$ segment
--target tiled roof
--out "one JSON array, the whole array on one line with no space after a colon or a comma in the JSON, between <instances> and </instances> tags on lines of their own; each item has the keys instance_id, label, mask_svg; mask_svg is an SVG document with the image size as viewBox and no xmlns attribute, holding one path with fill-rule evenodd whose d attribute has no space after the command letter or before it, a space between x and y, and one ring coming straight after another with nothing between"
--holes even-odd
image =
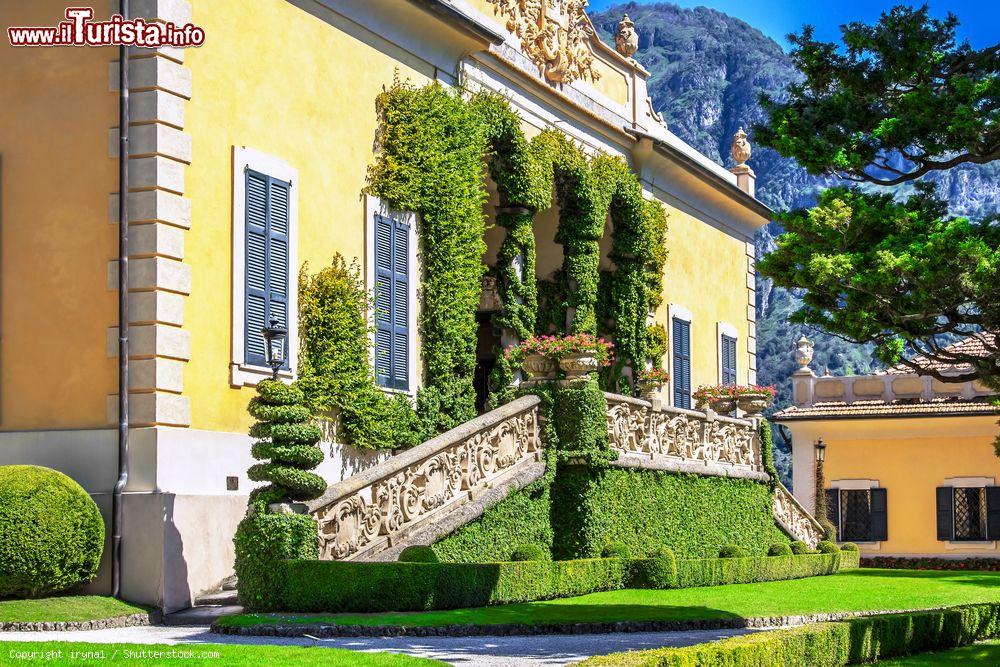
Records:
<instances>
[{"instance_id":1,"label":"tiled roof","mask_svg":"<svg viewBox=\"0 0 1000 667\"><path fill-rule=\"evenodd\" d=\"M944 351L959 354L981 357L988 357L988 352L982 341L978 338L971 336L943 349ZM966 364L955 365L929 360L922 356L916 356L911 361L919 363L921 367L944 372L950 370L958 373L967 372L972 369ZM883 374L913 374L913 370L901 364L885 370Z\"/></svg>"},{"instance_id":2,"label":"tiled roof","mask_svg":"<svg viewBox=\"0 0 1000 667\"><path fill-rule=\"evenodd\" d=\"M861 400L848 403L840 401L832 402L818 402L805 408L789 407L774 414L773 418L778 421L784 421L814 419L852 419L875 418L952 416L1000 414L1000 408L989 403L987 398L982 397L971 399L955 397L928 400L912 399L903 399L886 402L879 400Z\"/></svg>"}]
</instances>

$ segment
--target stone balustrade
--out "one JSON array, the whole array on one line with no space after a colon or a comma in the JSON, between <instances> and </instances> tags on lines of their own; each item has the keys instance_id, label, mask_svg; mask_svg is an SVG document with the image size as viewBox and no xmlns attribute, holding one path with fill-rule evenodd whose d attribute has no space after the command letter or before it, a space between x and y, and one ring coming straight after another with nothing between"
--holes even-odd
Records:
<instances>
[{"instance_id":1,"label":"stone balustrade","mask_svg":"<svg viewBox=\"0 0 1000 667\"><path fill-rule=\"evenodd\" d=\"M536 396L525 396L481 416L330 487L324 495L308 504L308 510L317 518L322 558L332 560L362 559L398 543L408 535L493 487L509 480L520 470L541 460L538 406L541 400Z\"/></svg>"},{"instance_id":2,"label":"stone balustrade","mask_svg":"<svg viewBox=\"0 0 1000 667\"><path fill-rule=\"evenodd\" d=\"M640 399L605 393L608 405L607 418L610 446L618 452L618 461L612 464L624 467L643 468L708 475L740 477L764 481L770 479L763 469L757 433L757 421L731 418L713 413L664 406Z\"/></svg>"},{"instance_id":3,"label":"stone balustrade","mask_svg":"<svg viewBox=\"0 0 1000 667\"><path fill-rule=\"evenodd\" d=\"M823 537L823 531L818 521L804 509L795 497L779 481L773 495L773 513L776 521L786 533L814 548Z\"/></svg>"},{"instance_id":4,"label":"stone balustrade","mask_svg":"<svg viewBox=\"0 0 1000 667\"><path fill-rule=\"evenodd\" d=\"M889 402L901 399L912 399L929 400L960 397L967 399L993 395L994 393L980 381L960 383L946 383L931 377L914 374L892 374L856 376L817 376L807 369L801 369L793 375L793 397L796 407L808 407L817 403L840 402L850 404L860 401L882 401Z\"/></svg>"}]
</instances>

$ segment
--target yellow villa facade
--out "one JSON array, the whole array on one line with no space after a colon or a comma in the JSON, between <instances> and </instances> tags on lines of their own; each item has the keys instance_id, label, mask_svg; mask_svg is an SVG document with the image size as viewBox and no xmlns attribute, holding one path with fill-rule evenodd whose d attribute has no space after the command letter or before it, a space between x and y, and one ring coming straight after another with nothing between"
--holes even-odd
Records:
<instances>
[{"instance_id":1,"label":"yellow villa facade","mask_svg":"<svg viewBox=\"0 0 1000 667\"><path fill-rule=\"evenodd\" d=\"M640 179L646 197L661 202L668 215L664 300L651 319L664 326L686 322L691 344L683 350L671 339L663 363L674 378L689 373L688 385L666 388L663 401L689 408L692 388L722 382L722 339L736 340L736 379L742 385L756 380L753 234L771 214L753 195L753 171L717 165L673 135L653 108L646 91L647 72L635 61L598 40L579 1L556 2L582 31L570 60L585 63L581 76L556 79L553 63L521 41L510 17L517 4L501 0L260 0L251 5L235 0L133 0L132 15L204 29L205 43L197 48L132 49L129 73L130 121L129 161L130 463L124 502L122 589L127 598L176 610L232 574L232 536L252 487L248 403L257 381L271 373L257 358L254 314L247 309L247 208L259 175L287 194L287 260L284 273L290 349L296 350L296 277L303 263L321 269L336 252L359 261L372 288L374 220L380 215L409 219L363 193L378 123L375 97L396 80L493 91L510 100L527 136L558 128L588 152L622 156ZM4 41L0 53L0 223L0 464L46 464L80 481L108 516L117 475L118 337L118 47L13 48ZM68 2L0 0L0 13L9 25L56 25ZM555 206L536 215L537 277L548 278L563 262L554 234L560 213ZM335 482L379 458L330 442L318 473ZM411 310L408 337L410 367L401 390L412 396L420 384L420 336ZM488 225L485 264L494 265L504 229ZM414 297L419 295L419 251L411 247ZM105 17L119 5L105 0L94 12ZM483 214L491 222L497 202L494 195ZM108 589L106 567L93 588ZM282 377L295 378L294 353Z\"/></svg>"},{"instance_id":2,"label":"yellow villa facade","mask_svg":"<svg viewBox=\"0 0 1000 667\"><path fill-rule=\"evenodd\" d=\"M993 392L979 382L949 383L899 367L877 375L836 377L815 375L808 367L812 347L804 338L798 344L799 369L793 376L793 405L775 414L774 419L791 432L793 493L806 510L814 512L816 496L816 445L821 439L825 447L823 470L828 516L836 528L838 540L857 542L864 556L967 558L1000 556L1000 460L994 451L999 409L988 400ZM970 338L960 343L964 353L975 354L976 340ZM961 373L961 366L947 370Z\"/></svg>"}]
</instances>

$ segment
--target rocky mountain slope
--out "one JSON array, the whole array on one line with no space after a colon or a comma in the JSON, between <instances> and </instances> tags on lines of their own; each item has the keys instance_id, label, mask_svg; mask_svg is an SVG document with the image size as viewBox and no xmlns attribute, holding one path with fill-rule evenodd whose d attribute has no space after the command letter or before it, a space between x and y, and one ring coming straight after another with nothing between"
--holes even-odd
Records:
<instances>
[{"instance_id":1,"label":"rocky mountain slope","mask_svg":"<svg viewBox=\"0 0 1000 667\"><path fill-rule=\"evenodd\" d=\"M634 20L639 39L637 58L650 72L649 89L655 108L663 114L670 130L713 159L728 166L730 141L740 125L747 129L764 118L758 100L761 91L778 97L798 74L781 46L747 23L716 10L703 7L684 9L668 3L640 4L631 1L590 16L603 39L613 45L612 35L625 12ZM799 296L758 279L758 381L779 386L778 406L788 405L790 394L790 375L793 370L792 344L804 330L788 322L788 315L798 307ZM757 175L757 196L776 211L810 205L819 190L836 183L835 179L811 176L792 159L783 158L773 151L755 146L750 163ZM1000 213L1000 162L983 166L967 165L933 177L941 195L949 200L953 213L979 218ZM866 373L878 367L868 348L852 345L825 333L810 331L807 335L817 341L814 366L837 374ZM781 227L774 222L759 232L756 242L759 256L771 250ZM784 454L778 463L788 465Z\"/></svg>"}]
</instances>

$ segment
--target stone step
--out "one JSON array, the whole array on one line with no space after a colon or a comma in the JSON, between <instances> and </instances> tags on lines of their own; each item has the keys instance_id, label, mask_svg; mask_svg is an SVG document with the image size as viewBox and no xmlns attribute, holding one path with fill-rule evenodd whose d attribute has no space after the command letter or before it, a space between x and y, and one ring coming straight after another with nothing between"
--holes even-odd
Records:
<instances>
[{"instance_id":1,"label":"stone step","mask_svg":"<svg viewBox=\"0 0 1000 667\"><path fill-rule=\"evenodd\" d=\"M225 605L200 605L169 614L164 615L163 620L164 625L171 626L210 626L214 621L223 616L242 613L244 608L237 604L227 604Z\"/></svg>"},{"instance_id":2,"label":"stone step","mask_svg":"<svg viewBox=\"0 0 1000 667\"><path fill-rule=\"evenodd\" d=\"M196 596L193 606L215 606L238 605L237 590L222 590Z\"/></svg>"}]
</instances>

